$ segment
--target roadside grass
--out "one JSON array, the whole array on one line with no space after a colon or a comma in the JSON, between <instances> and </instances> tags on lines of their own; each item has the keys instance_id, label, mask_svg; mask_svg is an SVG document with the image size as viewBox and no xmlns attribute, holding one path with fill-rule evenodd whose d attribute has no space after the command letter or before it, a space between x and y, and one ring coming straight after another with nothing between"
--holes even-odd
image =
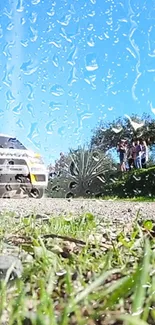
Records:
<instances>
[{"instance_id":1,"label":"roadside grass","mask_svg":"<svg viewBox=\"0 0 155 325\"><path fill-rule=\"evenodd\" d=\"M118 325L140 325L155 324L155 223L151 220L142 221L137 215L131 225L123 223L114 223L96 219L92 214L88 213L77 218L72 216L51 218L39 218L33 215L28 218L21 217L19 220L16 215L8 213L0 217L0 253L13 252L21 258L24 268L22 277L11 284L6 281L0 281L0 324L19 325Z\"/></svg>"},{"instance_id":2,"label":"roadside grass","mask_svg":"<svg viewBox=\"0 0 155 325\"><path fill-rule=\"evenodd\" d=\"M147 196L143 197L145 196L141 196L129 198L120 198L116 196L104 196L103 195L102 200L113 200L122 201L137 202L155 202L155 197Z\"/></svg>"}]
</instances>

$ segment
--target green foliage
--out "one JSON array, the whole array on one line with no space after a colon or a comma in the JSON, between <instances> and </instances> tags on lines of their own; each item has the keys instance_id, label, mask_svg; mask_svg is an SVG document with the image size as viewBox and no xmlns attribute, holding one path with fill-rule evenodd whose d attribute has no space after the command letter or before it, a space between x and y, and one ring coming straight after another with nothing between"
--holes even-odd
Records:
<instances>
[{"instance_id":1,"label":"green foliage","mask_svg":"<svg viewBox=\"0 0 155 325\"><path fill-rule=\"evenodd\" d=\"M124 174L116 173L115 180L116 181L112 181L112 179L106 184L102 190L102 194L103 196L107 196L107 195L116 197L121 198L127 198L146 197L151 198L155 197L155 167L150 167L152 168L131 171Z\"/></svg>"},{"instance_id":2,"label":"green foliage","mask_svg":"<svg viewBox=\"0 0 155 325\"><path fill-rule=\"evenodd\" d=\"M133 115L130 117L120 117L111 122L101 122L99 126L93 131L93 135L91 141L91 147L94 148L99 148L103 150L105 152L110 149L115 148L116 148L119 141L123 138L123 139L127 139L128 141L132 141L133 139L142 138L144 139L151 145L155 143L155 119L151 118L152 117L146 114L143 114L140 118L135 115Z\"/></svg>"},{"instance_id":3,"label":"green foliage","mask_svg":"<svg viewBox=\"0 0 155 325\"><path fill-rule=\"evenodd\" d=\"M8 249L14 247L19 251L24 268L23 276L14 282L13 288L9 287L5 281L0 283L0 295L1 299L0 310L0 323L11 325L27 324L34 325L67 325L84 324L93 325L98 324L119 325L153 325L155 321L154 305L155 297L155 248L155 238L151 230L155 228L155 221L146 220L141 223L135 220L131 226L125 230L124 225L121 226L121 237L120 231L115 224L110 225L103 220L99 222L90 212L76 218L71 216L54 218L49 216L49 221L38 220L33 214L28 220L22 217L18 223L16 216L8 214L1 218L0 225L1 230L0 247L0 253L6 252L6 244Z\"/></svg>"},{"instance_id":4,"label":"green foliage","mask_svg":"<svg viewBox=\"0 0 155 325\"><path fill-rule=\"evenodd\" d=\"M151 231L153 228L153 222L150 220L146 220L145 222L144 220L143 226L146 230Z\"/></svg>"}]
</instances>

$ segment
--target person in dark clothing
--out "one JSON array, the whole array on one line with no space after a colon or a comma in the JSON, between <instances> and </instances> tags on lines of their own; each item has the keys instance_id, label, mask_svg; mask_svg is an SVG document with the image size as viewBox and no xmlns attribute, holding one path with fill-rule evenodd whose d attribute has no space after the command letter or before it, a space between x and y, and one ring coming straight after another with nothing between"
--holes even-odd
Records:
<instances>
[{"instance_id":1,"label":"person in dark clothing","mask_svg":"<svg viewBox=\"0 0 155 325\"><path fill-rule=\"evenodd\" d=\"M125 141L126 140L121 140L118 147L117 151L119 154L120 163L120 167L121 171L126 171L126 167L127 155L127 145Z\"/></svg>"},{"instance_id":2,"label":"person in dark clothing","mask_svg":"<svg viewBox=\"0 0 155 325\"><path fill-rule=\"evenodd\" d=\"M142 167L142 145L141 145L139 140L137 140L136 149L136 157L135 164L137 169L141 169Z\"/></svg>"},{"instance_id":3,"label":"person in dark clothing","mask_svg":"<svg viewBox=\"0 0 155 325\"><path fill-rule=\"evenodd\" d=\"M129 145L128 152L128 160L129 170L132 170L130 169L135 168L136 151L136 148L134 140L130 146Z\"/></svg>"}]
</instances>

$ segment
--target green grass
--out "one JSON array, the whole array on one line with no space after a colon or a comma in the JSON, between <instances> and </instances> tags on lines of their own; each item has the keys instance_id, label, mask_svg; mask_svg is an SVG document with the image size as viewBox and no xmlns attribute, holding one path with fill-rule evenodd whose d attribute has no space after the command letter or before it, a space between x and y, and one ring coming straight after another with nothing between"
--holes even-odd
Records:
<instances>
[{"instance_id":1,"label":"green grass","mask_svg":"<svg viewBox=\"0 0 155 325\"><path fill-rule=\"evenodd\" d=\"M85 197L90 198L108 197L113 198L127 199L129 198L135 201L137 198L137 201L155 201L155 165L146 169L133 169L132 171L123 173L119 171L109 171L104 174L104 178L105 182L104 183L96 177L89 186L89 191L82 195ZM52 197L65 197L66 193L69 191L67 178L61 177L52 181L59 183L59 190L52 191L53 186L50 181L47 192L47 196ZM76 198L80 197L79 191L75 188L73 192Z\"/></svg>"},{"instance_id":2,"label":"green grass","mask_svg":"<svg viewBox=\"0 0 155 325\"><path fill-rule=\"evenodd\" d=\"M105 185L103 189L104 190L100 192L105 196L116 196L120 198L147 198L144 200L151 200L151 197L154 201L155 195L155 167L151 167L147 169L140 169L134 170L130 172L119 174L118 173L118 177L112 178Z\"/></svg>"},{"instance_id":3,"label":"green grass","mask_svg":"<svg viewBox=\"0 0 155 325\"><path fill-rule=\"evenodd\" d=\"M21 257L24 268L22 278L17 280L11 285L5 281L0 283L0 325L4 319L5 324L14 325L104 325L143 325L155 323L155 238L155 224L151 221L138 221L138 216L130 227L111 222L107 223L102 220L97 220L90 212L75 219L73 216L52 218L45 220L34 217L17 219L15 215L8 213L0 218L0 253L4 252L9 249L14 246L17 252Z\"/></svg>"},{"instance_id":4,"label":"green grass","mask_svg":"<svg viewBox=\"0 0 155 325\"><path fill-rule=\"evenodd\" d=\"M120 198L116 196L105 196L101 198L104 200L113 200L122 201L137 202L155 202L155 197L149 197L145 196L147 197L142 196L129 198Z\"/></svg>"}]
</instances>

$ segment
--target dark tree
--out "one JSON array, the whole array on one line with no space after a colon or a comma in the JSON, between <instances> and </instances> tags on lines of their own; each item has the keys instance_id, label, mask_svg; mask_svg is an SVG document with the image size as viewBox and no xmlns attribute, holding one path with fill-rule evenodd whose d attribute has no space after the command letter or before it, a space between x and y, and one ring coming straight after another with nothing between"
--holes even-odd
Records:
<instances>
[{"instance_id":1,"label":"dark tree","mask_svg":"<svg viewBox=\"0 0 155 325\"><path fill-rule=\"evenodd\" d=\"M153 145L155 142L155 120L151 116L144 113L140 118L135 115L130 116L130 117L126 115L124 118L120 117L116 119L111 122L101 122L93 132L93 135L91 141L90 148L97 148L101 149L105 152L110 149L114 149L117 147L118 143L121 139L125 139L129 141L140 139L144 139L149 145Z\"/></svg>"}]
</instances>

